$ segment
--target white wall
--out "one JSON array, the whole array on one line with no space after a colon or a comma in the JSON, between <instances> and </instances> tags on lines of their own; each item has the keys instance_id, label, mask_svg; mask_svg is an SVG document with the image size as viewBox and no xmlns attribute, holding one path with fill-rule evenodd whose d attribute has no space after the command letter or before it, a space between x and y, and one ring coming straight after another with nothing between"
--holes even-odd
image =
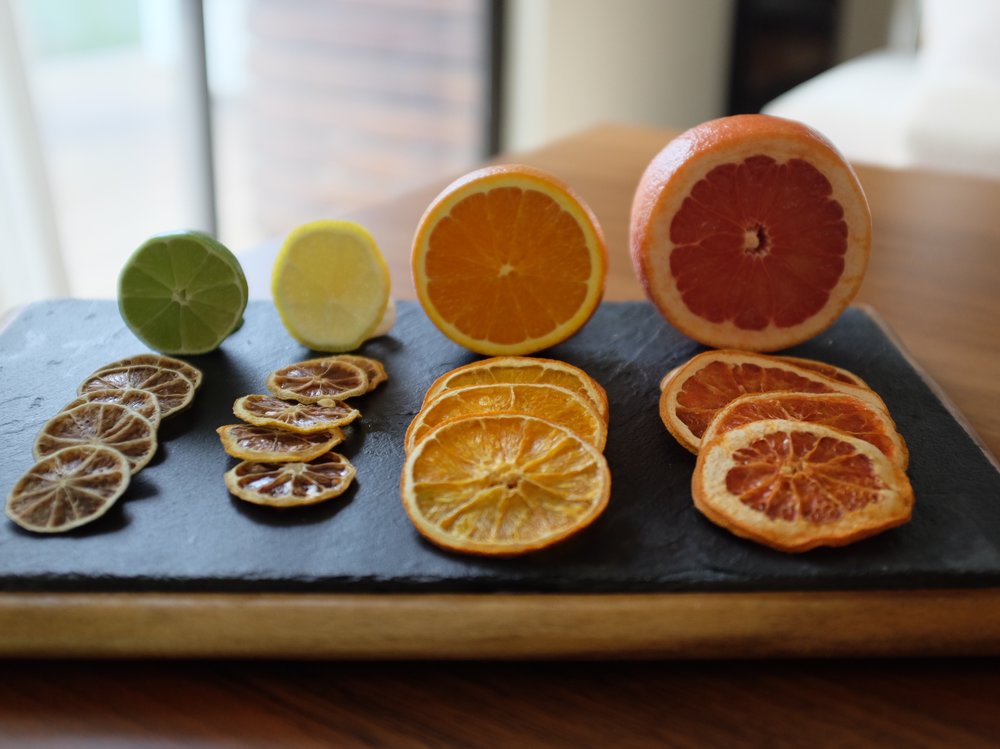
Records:
<instances>
[{"instance_id":1,"label":"white wall","mask_svg":"<svg viewBox=\"0 0 1000 749\"><path fill-rule=\"evenodd\" d=\"M734 0L510 0L506 27L503 150L530 148L600 122L630 122L684 128L723 114L728 81Z\"/></svg>"}]
</instances>

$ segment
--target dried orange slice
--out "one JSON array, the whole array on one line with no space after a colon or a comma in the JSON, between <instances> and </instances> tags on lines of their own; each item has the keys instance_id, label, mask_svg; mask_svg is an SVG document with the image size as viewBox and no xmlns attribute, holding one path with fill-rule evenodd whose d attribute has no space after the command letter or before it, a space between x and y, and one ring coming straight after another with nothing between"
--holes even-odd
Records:
<instances>
[{"instance_id":1,"label":"dried orange slice","mask_svg":"<svg viewBox=\"0 0 1000 749\"><path fill-rule=\"evenodd\" d=\"M38 459L46 457L64 448L84 444L103 445L117 450L124 455L133 474L140 470L152 459L157 447L156 430L149 421L129 408L118 404L93 402L84 404L58 414L44 425L33 447L34 456Z\"/></svg>"},{"instance_id":2,"label":"dried orange slice","mask_svg":"<svg viewBox=\"0 0 1000 749\"><path fill-rule=\"evenodd\" d=\"M754 421L769 419L783 419L821 424L871 443L905 470L908 462L908 450L891 417L880 409L873 408L855 397L847 394L783 393L764 393L739 397L720 410L710 423L702 437L702 444L709 442L717 435Z\"/></svg>"},{"instance_id":3,"label":"dried orange slice","mask_svg":"<svg viewBox=\"0 0 1000 749\"><path fill-rule=\"evenodd\" d=\"M831 379L848 384L870 389L868 385L859 377L853 373L847 370L828 363L805 358L789 356L781 356L776 357L784 361L809 370L817 372Z\"/></svg>"},{"instance_id":4,"label":"dried orange slice","mask_svg":"<svg viewBox=\"0 0 1000 749\"><path fill-rule=\"evenodd\" d=\"M672 326L707 346L769 351L786 348L814 336L831 325L856 295L867 269L871 240L871 215L862 187L851 166L826 138L803 124L763 114L729 116L700 124L672 140L648 165L635 192L631 215L630 240L634 270L649 297Z\"/></svg>"},{"instance_id":5,"label":"dried orange slice","mask_svg":"<svg viewBox=\"0 0 1000 749\"><path fill-rule=\"evenodd\" d=\"M25 530L42 533L55 533L67 531L93 521L106 513L127 488L130 480L130 471L126 458L117 450L101 445L88 444L67 447L42 459L26 472L15 484L7 498L6 515Z\"/></svg>"},{"instance_id":6,"label":"dried orange slice","mask_svg":"<svg viewBox=\"0 0 1000 749\"><path fill-rule=\"evenodd\" d=\"M908 522L915 497L904 470L870 443L818 424L777 419L756 421L718 435L705 445L697 461L691 485L695 506L710 520L736 534L785 552L801 552L820 546L844 545Z\"/></svg>"},{"instance_id":7,"label":"dried orange slice","mask_svg":"<svg viewBox=\"0 0 1000 749\"><path fill-rule=\"evenodd\" d=\"M360 416L360 412L342 401L321 401L314 404L306 404L284 401L274 396L268 395L253 394L239 398L234 402L233 411L235 416L250 424L272 427L286 430L300 434L311 434L328 431L349 424Z\"/></svg>"},{"instance_id":8,"label":"dried orange slice","mask_svg":"<svg viewBox=\"0 0 1000 749\"><path fill-rule=\"evenodd\" d=\"M122 389L100 390L88 391L63 407L62 411L67 411L85 403L95 402L106 403L114 403L128 407L148 420L154 429L158 427L161 419L159 402L155 394L148 391L130 388Z\"/></svg>"},{"instance_id":9,"label":"dried orange slice","mask_svg":"<svg viewBox=\"0 0 1000 749\"><path fill-rule=\"evenodd\" d=\"M542 418L568 429L598 450L603 450L607 436L607 426L589 402L572 391L551 385L533 384L497 384L475 386L446 390L419 412L412 421L405 435L405 449L409 451L432 429L448 420L467 416L497 413L511 413Z\"/></svg>"},{"instance_id":10,"label":"dried orange slice","mask_svg":"<svg viewBox=\"0 0 1000 749\"><path fill-rule=\"evenodd\" d=\"M161 409L161 420L173 415L190 406L196 390L191 380L178 371L147 365L137 365L109 369L93 374L79 386L78 392L82 395L93 390L122 389L130 388L146 390L156 395Z\"/></svg>"},{"instance_id":11,"label":"dried orange slice","mask_svg":"<svg viewBox=\"0 0 1000 749\"><path fill-rule=\"evenodd\" d=\"M364 371L368 378L368 384L366 392L370 392L383 382L387 381L388 375L384 365L379 361L370 357L350 354L340 354L335 357L359 367Z\"/></svg>"},{"instance_id":12,"label":"dried orange slice","mask_svg":"<svg viewBox=\"0 0 1000 749\"><path fill-rule=\"evenodd\" d=\"M179 372L189 379L197 390L201 385L203 377L202 371L186 362L179 359L161 354L147 353L127 357L105 365L96 370L95 374L111 369L117 369L123 367L144 365L149 366L154 366Z\"/></svg>"},{"instance_id":13,"label":"dried orange slice","mask_svg":"<svg viewBox=\"0 0 1000 749\"><path fill-rule=\"evenodd\" d=\"M534 168L520 165L497 165L477 170L451 183L429 206L418 224L412 247L412 273L418 298L429 318L447 337L470 350L487 355L528 354L559 343L578 331L594 313L603 295L607 266L606 244L596 218L580 197L555 177Z\"/></svg>"},{"instance_id":14,"label":"dried orange slice","mask_svg":"<svg viewBox=\"0 0 1000 749\"><path fill-rule=\"evenodd\" d=\"M217 429L223 447L230 456L243 460L265 462L280 462L309 461L329 451L344 440L344 436L339 427L329 431L310 434L299 434L285 430L245 424L223 425Z\"/></svg>"},{"instance_id":15,"label":"dried orange slice","mask_svg":"<svg viewBox=\"0 0 1000 749\"><path fill-rule=\"evenodd\" d=\"M538 384L554 385L573 391L586 398L596 409L604 421L608 421L608 403L605 389L583 370L560 360L517 356L500 356L474 362L449 371L439 377L428 389L423 402L424 407L446 390L478 385L511 383Z\"/></svg>"},{"instance_id":16,"label":"dried orange slice","mask_svg":"<svg viewBox=\"0 0 1000 749\"><path fill-rule=\"evenodd\" d=\"M366 393L368 385L368 378L364 370L356 365L335 357L326 357L296 363L277 370L268 376L266 384L269 390L278 397L305 403L315 403L324 399L341 400Z\"/></svg>"},{"instance_id":17,"label":"dried orange slice","mask_svg":"<svg viewBox=\"0 0 1000 749\"><path fill-rule=\"evenodd\" d=\"M356 473L354 466L344 456L334 452L330 452L310 462L268 463L243 461L227 472L224 477L227 488L234 496L251 503L276 507L290 507L316 504L343 494L349 487Z\"/></svg>"},{"instance_id":18,"label":"dried orange slice","mask_svg":"<svg viewBox=\"0 0 1000 749\"><path fill-rule=\"evenodd\" d=\"M541 549L581 532L602 513L610 497L611 477L605 458L598 450L565 428L535 417L505 414L459 418L440 425L417 444L404 463L400 490L405 510L418 531L430 541L447 549L479 555L514 555Z\"/></svg>"},{"instance_id":19,"label":"dried orange slice","mask_svg":"<svg viewBox=\"0 0 1000 749\"><path fill-rule=\"evenodd\" d=\"M674 437L688 450L697 454L705 430L718 411L739 396L754 393L790 392L823 393L843 392L856 397L873 407L888 412L882 400L871 390L848 385L769 356L742 351L724 350L710 350L693 357L669 381L661 394L659 408L661 420Z\"/></svg>"}]
</instances>

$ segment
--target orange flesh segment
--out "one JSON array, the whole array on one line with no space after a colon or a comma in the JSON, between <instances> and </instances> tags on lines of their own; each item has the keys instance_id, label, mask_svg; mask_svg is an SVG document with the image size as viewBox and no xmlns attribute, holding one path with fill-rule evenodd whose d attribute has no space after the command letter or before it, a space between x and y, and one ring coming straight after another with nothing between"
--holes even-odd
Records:
<instances>
[{"instance_id":1,"label":"orange flesh segment","mask_svg":"<svg viewBox=\"0 0 1000 749\"><path fill-rule=\"evenodd\" d=\"M585 236L576 220L550 197L539 191L514 187L497 187L482 193L475 193L456 204L431 232L425 261L428 293L443 318L470 337L500 344L512 344L546 335L575 315L586 299L593 270Z\"/></svg>"},{"instance_id":2,"label":"orange flesh segment","mask_svg":"<svg viewBox=\"0 0 1000 749\"><path fill-rule=\"evenodd\" d=\"M772 520L794 521L801 518L813 524L829 523L841 519L845 514L858 511L879 500L879 492L887 487L876 474L871 460L843 441L802 432L773 432L734 452L735 466L726 474L726 488L745 505L764 514Z\"/></svg>"},{"instance_id":3,"label":"orange flesh segment","mask_svg":"<svg viewBox=\"0 0 1000 749\"><path fill-rule=\"evenodd\" d=\"M670 267L683 301L696 314L714 323L729 321L744 330L764 330L770 323L782 328L796 325L822 310L842 275L847 247L847 226L841 204L831 198L832 186L821 172L803 159L791 159L782 165L766 155L754 155L739 163L726 163L714 168L694 186L670 224L670 239L676 246L670 257Z\"/></svg>"}]
</instances>

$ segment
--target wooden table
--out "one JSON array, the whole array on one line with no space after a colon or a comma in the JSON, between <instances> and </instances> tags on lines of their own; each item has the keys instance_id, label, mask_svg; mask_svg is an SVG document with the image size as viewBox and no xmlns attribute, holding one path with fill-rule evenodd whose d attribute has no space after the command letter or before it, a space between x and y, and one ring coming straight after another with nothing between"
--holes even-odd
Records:
<instances>
[{"instance_id":1,"label":"wooden table","mask_svg":"<svg viewBox=\"0 0 1000 749\"><path fill-rule=\"evenodd\" d=\"M0 746L144 746L381 746L644 746L795 745L806 740L816 745L994 746L1000 735L1000 670L993 659L937 660L534 663L465 662L330 663L213 661L209 662L0 662ZM1000 448L1000 183L958 177L860 168L875 220L872 262L860 298L880 311L915 357L956 404L995 455ZM610 658L655 654L739 657L752 637L772 641L771 652L865 654L858 633L876 645L869 652L932 653L1000 651L1000 597L996 590L956 594L873 595L864 603L827 596L823 605L780 594L761 604L734 595L725 616L736 618L755 611L756 622L738 643L675 640L664 648L662 622L636 621L626 596L612 613L579 597L528 599L525 621L550 642L559 635L560 606L579 627L594 616L610 627L598 641L567 631L574 644L561 654ZM645 163L669 139L669 131L605 125L516 158L557 173L585 196L604 226L612 254L606 299L631 299L641 296L627 259L627 219L632 190ZM353 216L370 227L390 259L397 298L413 298L406 261L413 227L442 182ZM503 654L502 612L484 601L476 616L484 634L477 649L448 648L448 598L441 597L437 620L441 628L441 655ZM850 639L828 634L799 647L780 647L787 617L811 616L819 628L853 628ZM721 610L695 595L681 605L668 600L663 611L707 625ZM152 600L143 617L122 619L120 637L138 639L162 624L162 612ZM338 612L321 609L287 638L304 644L282 652L308 656L313 633ZM379 607L369 605L362 621L340 614L359 631L371 628L371 641L357 653L378 654ZM191 654L213 653L212 620L191 641ZM46 609L42 601L29 626L44 630ZM109 616L83 607L77 612L84 630L91 615ZM280 626L273 603L257 615ZM949 636L957 622L975 646ZM909 611L940 611L915 623ZM898 627L884 627L887 612L898 613ZM609 644L608 632L622 636L621 649ZM521 632L519 655L532 655ZM243 653L235 636L226 653ZM406 642L395 642L395 653L406 655Z\"/></svg>"}]
</instances>

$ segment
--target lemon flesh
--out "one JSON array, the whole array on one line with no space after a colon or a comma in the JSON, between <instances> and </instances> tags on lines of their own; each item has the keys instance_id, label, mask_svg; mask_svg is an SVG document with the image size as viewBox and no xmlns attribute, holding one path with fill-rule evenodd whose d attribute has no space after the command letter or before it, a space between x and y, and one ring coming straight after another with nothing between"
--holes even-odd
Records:
<instances>
[{"instance_id":1,"label":"lemon flesh","mask_svg":"<svg viewBox=\"0 0 1000 749\"><path fill-rule=\"evenodd\" d=\"M341 352L356 349L375 332L383 318L389 301L390 279L387 265L373 238L363 227L352 222L331 220L308 223L295 229L285 241L276 259L272 276L272 294L277 311L291 336L308 348L322 352Z\"/></svg>"}]
</instances>

